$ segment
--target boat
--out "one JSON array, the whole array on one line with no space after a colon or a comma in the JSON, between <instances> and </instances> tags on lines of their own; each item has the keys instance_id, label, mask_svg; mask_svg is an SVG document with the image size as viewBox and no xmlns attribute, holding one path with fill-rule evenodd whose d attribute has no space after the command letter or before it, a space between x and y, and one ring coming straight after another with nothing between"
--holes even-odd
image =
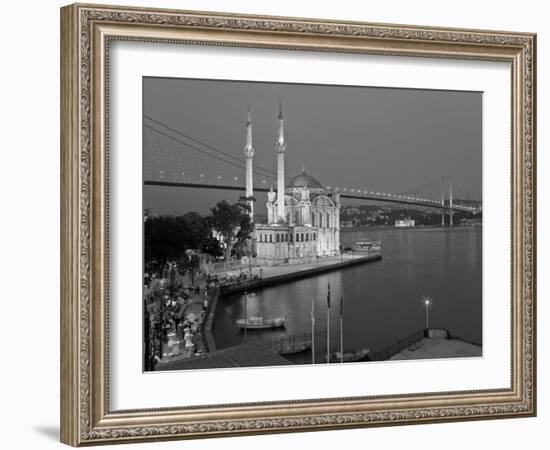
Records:
<instances>
[{"instance_id":1,"label":"boat","mask_svg":"<svg viewBox=\"0 0 550 450\"><path fill-rule=\"evenodd\" d=\"M311 341L307 341L299 343L293 344L295 343L289 343L285 345L280 346L276 351L279 355L290 355L302 352L311 348Z\"/></svg>"},{"instance_id":2,"label":"boat","mask_svg":"<svg viewBox=\"0 0 550 450\"><path fill-rule=\"evenodd\" d=\"M236 324L242 329L263 329L278 328L282 328L286 326L286 317L270 319L265 319L262 317L250 317L246 319L237 319Z\"/></svg>"},{"instance_id":3,"label":"boat","mask_svg":"<svg viewBox=\"0 0 550 450\"><path fill-rule=\"evenodd\" d=\"M343 362L353 362L366 361L370 353L370 349L365 348L354 351L343 352ZM338 363L342 361L341 354L340 352L335 352L330 355L330 363Z\"/></svg>"},{"instance_id":4,"label":"boat","mask_svg":"<svg viewBox=\"0 0 550 450\"><path fill-rule=\"evenodd\" d=\"M382 247L382 245L381 241L367 240L359 240L361 241L357 241L353 247L353 251L356 252L374 252L381 251Z\"/></svg>"}]
</instances>

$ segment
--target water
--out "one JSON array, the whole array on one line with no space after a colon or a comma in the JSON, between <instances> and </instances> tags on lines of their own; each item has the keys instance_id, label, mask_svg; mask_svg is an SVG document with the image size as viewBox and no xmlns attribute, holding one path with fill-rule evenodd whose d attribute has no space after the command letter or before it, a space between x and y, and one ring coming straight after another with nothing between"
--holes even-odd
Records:
<instances>
[{"instance_id":1,"label":"water","mask_svg":"<svg viewBox=\"0 0 550 450\"><path fill-rule=\"evenodd\" d=\"M447 328L453 335L478 344L482 344L482 229L476 228L430 229L383 229L364 231L342 231L341 242L344 248L363 238L381 240L383 244L383 260L267 288L248 294L247 304L248 316L261 316L268 318L287 316L287 329L255 331L248 331L248 341L258 341L311 331L311 306L314 301L316 330L327 330L327 287L330 280L331 296L330 325L332 342L338 342L340 330L340 297L344 297L344 350L368 348L375 352L424 327L426 318L422 298L426 294L434 299L429 314L429 326ZM243 334L234 323L244 315L244 295L236 294L222 297L219 302L213 327L214 338L219 349L243 343Z\"/></svg>"}]
</instances>

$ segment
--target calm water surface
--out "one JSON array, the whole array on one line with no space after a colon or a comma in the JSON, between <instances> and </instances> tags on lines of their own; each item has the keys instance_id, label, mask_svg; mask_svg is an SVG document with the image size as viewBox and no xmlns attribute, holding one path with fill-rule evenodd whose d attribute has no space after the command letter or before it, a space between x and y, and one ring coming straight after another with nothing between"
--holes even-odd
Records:
<instances>
[{"instance_id":1,"label":"calm water surface","mask_svg":"<svg viewBox=\"0 0 550 450\"><path fill-rule=\"evenodd\" d=\"M344 345L346 350L365 348L377 351L424 327L426 314L421 301L423 294L433 297L433 306L430 311L430 327L446 328L454 335L475 343L482 344L482 228L455 228L451 229L384 229L364 231L342 231L341 238L342 246L352 246L356 241L365 238L383 241L383 260L263 289L248 294L248 315L267 318L287 316L287 326L285 330L248 331L248 341L254 341L311 331L311 300L315 302L316 329L326 330L327 304L327 285L330 280L332 303L330 317L333 339L339 339L339 297L344 296ZM244 316L244 295L236 294L220 298L213 327L214 338L219 349L242 343L243 335L234 322Z\"/></svg>"}]
</instances>

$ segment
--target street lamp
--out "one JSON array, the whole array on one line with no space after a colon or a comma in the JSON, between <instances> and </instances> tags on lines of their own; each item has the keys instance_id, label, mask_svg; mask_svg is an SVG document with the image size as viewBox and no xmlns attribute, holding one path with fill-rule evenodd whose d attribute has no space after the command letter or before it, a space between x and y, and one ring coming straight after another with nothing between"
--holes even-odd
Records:
<instances>
[{"instance_id":1,"label":"street lamp","mask_svg":"<svg viewBox=\"0 0 550 450\"><path fill-rule=\"evenodd\" d=\"M247 343L247 299L247 293L245 290L244 295L244 343Z\"/></svg>"},{"instance_id":2,"label":"street lamp","mask_svg":"<svg viewBox=\"0 0 550 450\"><path fill-rule=\"evenodd\" d=\"M424 296L423 300L424 308L425 306L426 318L426 325L425 327L427 331L429 328L429 308L430 308L432 303L432 299L430 297Z\"/></svg>"}]
</instances>

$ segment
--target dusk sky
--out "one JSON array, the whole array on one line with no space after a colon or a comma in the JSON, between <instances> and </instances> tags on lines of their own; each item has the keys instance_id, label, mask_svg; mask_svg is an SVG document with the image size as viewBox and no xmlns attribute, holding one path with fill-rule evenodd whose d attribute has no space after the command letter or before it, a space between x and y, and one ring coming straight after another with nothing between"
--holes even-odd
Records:
<instances>
[{"instance_id":1,"label":"dusk sky","mask_svg":"<svg viewBox=\"0 0 550 450\"><path fill-rule=\"evenodd\" d=\"M285 155L286 178L300 172L304 163L308 173L319 179L324 185L364 189L398 194L415 188L443 175L452 176L466 197L481 199L482 181L482 92L470 92L337 86L157 78L143 78L143 113L178 131L242 159L244 163L245 126L248 106L252 109L254 164L275 172L278 103L281 98L284 112L287 149ZM143 206L157 213L164 213L196 211L205 215L218 200L236 201L241 193L234 191L219 191L200 189L145 186ZM153 160L162 138L158 140L144 139L144 160ZM266 194L257 194L257 212L265 212Z\"/></svg>"}]
</instances>

